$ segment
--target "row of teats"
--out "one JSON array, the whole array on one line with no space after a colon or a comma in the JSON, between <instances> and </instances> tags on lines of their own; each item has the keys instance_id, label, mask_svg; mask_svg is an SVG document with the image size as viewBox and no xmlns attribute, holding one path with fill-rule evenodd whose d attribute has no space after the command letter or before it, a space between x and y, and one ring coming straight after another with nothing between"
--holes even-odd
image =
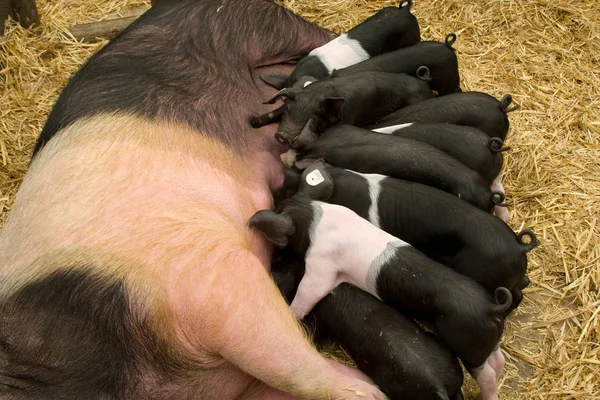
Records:
<instances>
[{"instance_id":1,"label":"row of teats","mask_svg":"<svg viewBox=\"0 0 600 400\"><path fill-rule=\"evenodd\" d=\"M338 267L336 282L345 281L367 291L394 308L398 317L425 323L435 334L435 339L461 361L478 382L484 400L498 399L496 385L505 361L497 347L504 327L504 319L522 302L522 290L528 285L526 253L537 244L534 233L528 230L515 234L506 223L510 219L500 178L509 124L507 113L518 108L508 94L500 100L481 92L462 92L454 43L457 35L449 34L444 42L420 41L420 29L409 0L396 7L387 7L343 35L317 49L299 61L292 75L272 74L261 78L279 91L268 103L285 100L276 110L252 119L254 128L281 121L275 138L290 147L283 156L285 184L276 197L275 211L260 211L251 221L251 225L281 247L289 247L301 258L306 258L306 265L280 260L274 269L296 265L296 287L306 271L313 271L310 282L316 288L323 284L314 278L314 270ZM421 365L406 358L391 361L400 365L393 371L383 371L373 365L390 365L389 334L383 344L375 334L370 340L368 357L363 343L355 343L356 332L350 327L334 336L364 371L392 398L410 398L422 386L438 388L430 393L420 392L419 398L462 398L460 384L445 382L444 374L434 377L425 371L440 360L422 354ZM346 264L332 267L336 260L325 261L314 255L316 243L328 229L349 233L339 248L361 255L361 246L373 246L374 236L406 245L396 246L378 276L377 284L366 284L371 264L365 263L365 282L360 272L348 273ZM298 314L295 304L312 304L324 298L301 285L302 291L297 293L291 308L302 318L309 309ZM329 312L319 313L347 328L352 316L334 311L341 296L328 299ZM405 287L400 271L422 267L424 286ZM335 213L334 204L353 211L344 219L329 217ZM433 304L426 304L424 291L438 293ZM370 221L367 229L355 217ZM415 258L405 257L407 251L419 253ZM382 333L387 329L384 321L379 321ZM323 326L337 323L321 320ZM361 364L360 357L372 358ZM352 232L362 226L361 233Z\"/></svg>"}]
</instances>

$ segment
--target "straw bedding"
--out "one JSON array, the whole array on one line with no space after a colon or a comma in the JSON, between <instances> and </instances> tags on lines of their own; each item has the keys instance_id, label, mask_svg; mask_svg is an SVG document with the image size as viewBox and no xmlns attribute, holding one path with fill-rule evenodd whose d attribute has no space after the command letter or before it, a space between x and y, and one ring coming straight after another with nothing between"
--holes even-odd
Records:
<instances>
[{"instance_id":1,"label":"straw bedding","mask_svg":"<svg viewBox=\"0 0 600 400\"><path fill-rule=\"evenodd\" d=\"M420 21L423 40L442 40L447 32L455 32L463 89L487 92L498 97L510 92L522 109L509 115L512 126L506 143L514 149L507 154L504 178L514 231L530 226L538 235L541 245L530 254L529 275L533 281L522 305L508 321L502 347L507 357L507 366L501 382L501 399L596 399L600 397L600 225L597 208L600 204L600 6L597 0L482 0L464 1L416 0L412 11ZM0 227L9 209L29 162L33 145L52 105L69 76L104 43L82 44L64 36L67 26L114 16L149 4L140 0L37 0L43 20L42 26L27 32L13 22L8 23L0 57ZM310 20L338 33L344 32L383 6L396 5L398 1L337 0L313 1L279 0L282 4ZM467 382L467 393L473 396L475 385ZM333 356L344 357L339 350L327 349Z\"/></svg>"}]
</instances>

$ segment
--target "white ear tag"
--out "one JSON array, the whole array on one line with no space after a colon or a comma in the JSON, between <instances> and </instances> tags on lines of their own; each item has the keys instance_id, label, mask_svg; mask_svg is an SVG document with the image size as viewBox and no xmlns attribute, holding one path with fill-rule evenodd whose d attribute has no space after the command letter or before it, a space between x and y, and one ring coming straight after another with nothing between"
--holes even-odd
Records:
<instances>
[{"instance_id":1,"label":"white ear tag","mask_svg":"<svg viewBox=\"0 0 600 400\"><path fill-rule=\"evenodd\" d=\"M311 186L316 186L323 182L325 180L323 176L319 170L314 170L306 176L306 182Z\"/></svg>"}]
</instances>

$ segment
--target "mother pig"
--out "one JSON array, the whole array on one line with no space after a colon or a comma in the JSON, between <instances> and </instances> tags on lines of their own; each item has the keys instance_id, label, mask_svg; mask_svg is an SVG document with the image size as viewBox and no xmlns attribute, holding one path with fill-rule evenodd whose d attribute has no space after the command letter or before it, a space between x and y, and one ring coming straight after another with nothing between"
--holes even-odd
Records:
<instances>
[{"instance_id":1,"label":"mother pig","mask_svg":"<svg viewBox=\"0 0 600 400\"><path fill-rule=\"evenodd\" d=\"M332 35L266 0L171 0L156 5L96 55L70 80L52 111L35 148L35 154L0 239L0 397L12 399L272 399L383 398L381 392L365 381L368 377L324 359L308 341L269 276L270 250L260 236L247 228L247 221L257 210L271 207L270 189L283 183L273 128L251 129L248 117L268 110L260 102L268 94L257 76L275 70L289 73L291 68L271 67L296 59L331 39Z\"/></svg>"}]
</instances>

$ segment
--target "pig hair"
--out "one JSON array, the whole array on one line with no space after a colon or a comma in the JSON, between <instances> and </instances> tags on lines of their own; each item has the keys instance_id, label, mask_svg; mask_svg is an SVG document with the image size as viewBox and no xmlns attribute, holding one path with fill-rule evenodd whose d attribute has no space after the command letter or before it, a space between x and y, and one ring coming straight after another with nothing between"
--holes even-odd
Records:
<instances>
[{"instance_id":1,"label":"pig hair","mask_svg":"<svg viewBox=\"0 0 600 400\"><path fill-rule=\"evenodd\" d=\"M455 33L451 32L445 37L445 43L447 47L454 51L456 50L452 45L456 42L457 36Z\"/></svg>"},{"instance_id":2,"label":"pig hair","mask_svg":"<svg viewBox=\"0 0 600 400\"><path fill-rule=\"evenodd\" d=\"M500 103L501 107L501 108L504 113L509 113L516 110L520 108L520 105L516 104L512 107L508 108L512 102L513 101L512 96L513 95L507 94L501 99Z\"/></svg>"},{"instance_id":3,"label":"pig hair","mask_svg":"<svg viewBox=\"0 0 600 400\"><path fill-rule=\"evenodd\" d=\"M497 137L493 137L488 141L487 146L489 150L495 153L504 152L509 150L512 148L509 146L503 147L503 140Z\"/></svg>"},{"instance_id":4,"label":"pig hair","mask_svg":"<svg viewBox=\"0 0 600 400\"><path fill-rule=\"evenodd\" d=\"M432 80L430 73L430 71L428 67L423 65L423 66L418 67L416 71L416 76L420 79L424 81L428 82Z\"/></svg>"},{"instance_id":5,"label":"pig hair","mask_svg":"<svg viewBox=\"0 0 600 400\"><path fill-rule=\"evenodd\" d=\"M534 232L528 229L526 229L522 231L517 235L519 243L524 246L525 246L527 252L531 250L537 246L538 242L537 237ZM529 243L525 242L524 239L525 237L529 237L530 239Z\"/></svg>"}]
</instances>

